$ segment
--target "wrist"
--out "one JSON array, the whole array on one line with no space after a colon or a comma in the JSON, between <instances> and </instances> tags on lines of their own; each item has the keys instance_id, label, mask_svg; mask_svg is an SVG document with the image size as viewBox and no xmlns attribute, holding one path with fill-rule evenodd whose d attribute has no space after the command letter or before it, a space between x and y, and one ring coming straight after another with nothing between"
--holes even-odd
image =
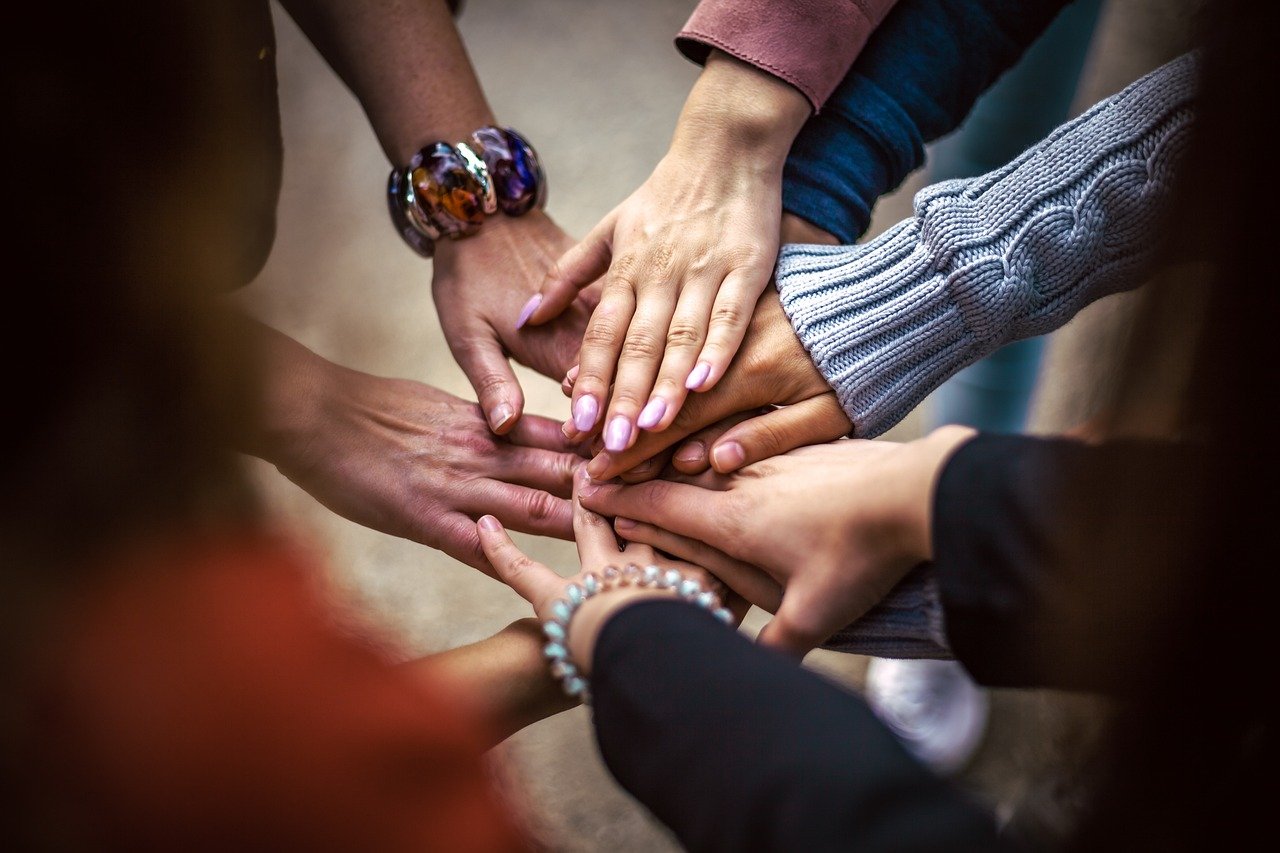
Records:
<instances>
[{"instance_id":1,"label":"wrist","mask_svg":"<svg viewBox=\"0 0 1280 853\"><path fill-rule=\"evenodd\" d=\"M331 380L330 371L334 366L298 342L275 330L252 321L260 336L263 368L261 376L257 426L246 438L242 451L276 464L294 448L308 446L312 428L322 417L321 409Z\"/></svg>"},{"instance_id":2,"label":"wrist","mask_svg":"<svg viewBox=\"0 0 1280 853\"><path fill-rule=\"evenodd\" d=\"M713 49L681 112L672 146L673 150L703 157L710 153L730 158L729 162L780 171L795 138L812 113L806 97L791 85L749 64Z\"/></svg>"},{"instance_id":3,"label":"wrist","mask_svg":"<svg viewBox=\"0 0 1280 853\"><path fill-rule=\"evenodd\" d=\"M612 617L625 608L641 601L676 597L672 590L627 587L613 590L593 597L584 602L575 615L568 639L568 646L570 653L584 675L590 676L592 672L594 651L600 632Z\"/></svg>"},{"instance_id":4,"label":"wrist","mask_svg":"<svg viewBox=\"0 0 1280 853\"><path fill-rule=\"evenodd\" d=\"M946 425L935 429L925 436L911 443L914 455L913 466L914 475L908 479L914 483L913 493L906 512L909 546L913 555L922 561L934 559L932 536L934 498L940 477L949 460L958 449L978 434L973 428L959 425Z\"/></svg>"},{"instance_id":5,"label":"wrist","mask_svg":"<svg viewBox=\"0 0 1280 853\"><path fill-rule=\"evenodd\" d=\"M839 245L840 241L836 236L796 214L784 211L781 220L781 229L780 238L782 243L818 244L827 245Z\"/></svg>"}]
</instances>

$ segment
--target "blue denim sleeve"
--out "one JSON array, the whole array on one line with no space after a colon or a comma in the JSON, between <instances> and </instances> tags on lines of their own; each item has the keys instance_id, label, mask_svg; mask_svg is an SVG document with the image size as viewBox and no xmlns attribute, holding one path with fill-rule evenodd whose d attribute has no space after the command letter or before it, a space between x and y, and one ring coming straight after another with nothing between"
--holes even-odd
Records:
<instances>
[{"instance_id":1,"label":"blue denim sleeve","mask_svg":"<svg viewBox=\"0 0 1280 853\"><path fill-rule=\"evenodd\" d=\"M820 113L810 119L793 145L784 170L783 206L788 210L851 244L865 231L876 199L898 186L907 175L923 163L925 144L957 128L980 95L1025 51L1066 4L1065 0L901 0L875 33L864 51Z\"/></svg>"}]
</instances>

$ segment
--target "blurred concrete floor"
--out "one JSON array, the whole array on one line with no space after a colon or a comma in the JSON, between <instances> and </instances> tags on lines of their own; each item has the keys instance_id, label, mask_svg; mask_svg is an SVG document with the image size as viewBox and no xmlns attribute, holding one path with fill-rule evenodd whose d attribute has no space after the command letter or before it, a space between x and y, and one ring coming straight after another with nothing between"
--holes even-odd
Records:
<instances>
[{"instance_id":1,"label":"blurred concrete floor","mask_svg":"<svg viewBox=\"0 0 1280 853\"><path fill-rule=\"evenodd\" d=\"M387 223L382 192L388 165L356 102L280 9L276 9L280 86L286 154L277 243L266 269L242 296L251 311L336 363L372 373L416 379L473 400L472 390L447 350L429 294L430 268L402 245ZM647 3L591 2L587 0L469 0L458 23L498 120L519 128L535 141L551 179L549 214L578 237L641 183L663 153L696 69L677 54L671 40L696 0L653 0ZM504 586L431 549L369 530L335 516L264 464L255 470L271 505L326 550L336 582L374 622L399 637L410 654L429 653L476 640L529 613L526 605ZM678 849L668 833L616 786L598 759L585 709L579 709L532 726L495 750L523 794L536 833L548 849L568 851ZM1061 749L1063 737L1055 700L1045 709L1024 702L1008 705L1010 715L965 781L1004 808L1037 780L1029 772ZM555 383L520 368L530 412L564 418L568 408ZM865 659L818 651L805 662L854 688L861 683ZM550 565L566 568L574 561L571 544L518 535L529 553ZM873 233L908 214L917 177L877 207ZM906 440L918 434L921 419L912 416L887 437ZM753 612L745 630L757 631L764 618Z\"/></svg>"}]
</instances>

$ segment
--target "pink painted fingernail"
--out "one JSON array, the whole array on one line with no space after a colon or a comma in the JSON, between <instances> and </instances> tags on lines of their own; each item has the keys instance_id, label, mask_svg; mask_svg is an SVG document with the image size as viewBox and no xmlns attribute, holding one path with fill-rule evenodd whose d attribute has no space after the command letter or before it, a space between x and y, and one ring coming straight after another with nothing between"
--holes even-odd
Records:
<instances>
[{"instance_id":1,"label":"pink painted fingernail","mask_svg":"<svg viewBox=\"0 0 1280 853\"><path fill-rule=\"evenodd\" d=\"M594 397L589 395L584 395L576 400L573 405L573 420L575 425L580 432L586 432L592 429L596 422L599 410L598 404Z\"/></svg>"},{"instance_id":2,"label":"pink painted fingernail","mask_svg":"<svg viewBox=\"0 0 1280 853\"><path fill-rule=\"evenodd\" d=\"M501 526L497 519L490 515L484 515L478 521L479 528L492 532L501 530Z\"/></svg>"},{"instance_id":3,"label":"pink painted fingernail","mask_svg":"<svg viewBox=\"0 0 1280 853\"><path fill-rule=\"evenodd\" d=\"M631 422L625 416L617 415L609 423L605 431L605 450L616 453L626 449L631 437L632 427Z\"/></svg>"},{"instance_id":4,"label":"pink painted fingernail","mask_svg":"<svg viewBox=\"0 0 1280 853\"><path fill-rule=\"evenodd\" d=\"M516 330L520 329L524 326L543 300L543 295L539 293L531 297L525 304L521 310L515 326Z\"/></svg>"},{"instance_id":5,"label":"pink painted fingernail","mask_svg":"<svg viewBox=\"0 0 1280 853\"><path fill-rule=\"evenodd\" d=\"M655 397L648 402L640 414L637 420L637 425L643 429L650 429L658 424L666 413L667 407L666 401L660 397Z\"/></svg>"},{"instance_id":6,"label":"pink painted fingernail","mask_svg":"<svg viewBox=\"0 0 1280 853\"><path fill-rule=\"evenodd\" d=\"M711 370L711 365L707 362L703 361L698 363L688 376L685 385L686 389L691 390L696 390L707 381Z\"/></svg>"},{"instance_id":7,"label":"pink painted fingernail","mask_svg":"<svg viewBox=\"0 0 1280 853\"><path fill-rule=\"evenodd\" d=\"M711 453L713 465L718 472L725 473L735 470L742 465L745 460L745 451L741 444L735 441L729 441L714 447Z\"/></svg>"}]
</instances>

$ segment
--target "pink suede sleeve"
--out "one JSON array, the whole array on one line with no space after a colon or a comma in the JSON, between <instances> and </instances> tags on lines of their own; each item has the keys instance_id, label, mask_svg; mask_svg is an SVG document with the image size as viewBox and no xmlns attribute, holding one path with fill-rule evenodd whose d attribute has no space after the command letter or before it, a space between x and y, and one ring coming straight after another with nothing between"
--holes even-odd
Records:
<instances>
[{"instance_id":1,"label":"pink suede sleeve","mask_svg":"<svg viewBox=\"0 0 1280 853\"><path fill-rule=\"evenodd\" d=\"M701 65L714 47L792 84L808 98L817 112L846 74L869 37L893 6L896 0L791 0L785 3L774 0L702 0L676 39L677 48L687 57Z\"/></svg>"}]
</instances>

